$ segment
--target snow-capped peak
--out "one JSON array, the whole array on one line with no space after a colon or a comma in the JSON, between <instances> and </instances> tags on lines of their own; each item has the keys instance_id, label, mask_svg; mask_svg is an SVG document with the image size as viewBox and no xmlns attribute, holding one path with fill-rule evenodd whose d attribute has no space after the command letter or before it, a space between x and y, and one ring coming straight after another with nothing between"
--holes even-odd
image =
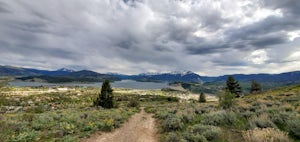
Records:
<instances>
[{"instance_id":1,"label":"snow-capped peak","mask_svg":"<svg viewBox=\"0 0 300 142\"><path fill-rule=\"evenodd\" d=\"M140 75L148 76L155 75L159 75L163 73L153 72L148 72L139 74Z\"/></svg>"},{"instance_id":2,"label":"snow-capped peak","mask_svg":"<svg viewBox=\"0 0 300 142\"><path fill-rule=\"evenodd\" d=\"M73 72L75 71L70 69L64 68L60 68L62 69L58 69L57 71L62 71L69 72Z\"/></svg>"},{"instance_id":3,"label":"snow-capped peak","mask_svg":"<svg viewBox=\"0 0 300 142\"><path fill-rule=\"evenodd\" d=\"M190 71L173 71L171 72L160 72L162 73L156 72L150 72L139 74L140 75L151 76L156 75L167 74L178 75L178 74L182 76L189 74L190 74L194 73Z\"/></svg>"},{"instance_id":4,"label":"snow-capped peak","mask_svg":"<svg viewBox=\"0 0 300 142\"><path fill-rule=\"evenodd\" d=\"M182 76L189 74L192 74L194 72L190 71L172 71L174 72L170 72L170 74L174 74L175 75L180 74Z\"/></svg>"},{"instance_id":5,"label":"snow-capped peak","mask_svg":"<svg viewBox=\"0 0 300 142\"><path fill-rule=\"evenodd\" d=\"M104 74L113 75L124 75L119 73L113 72L108 72Z\"/></svg>"}]
</instances>

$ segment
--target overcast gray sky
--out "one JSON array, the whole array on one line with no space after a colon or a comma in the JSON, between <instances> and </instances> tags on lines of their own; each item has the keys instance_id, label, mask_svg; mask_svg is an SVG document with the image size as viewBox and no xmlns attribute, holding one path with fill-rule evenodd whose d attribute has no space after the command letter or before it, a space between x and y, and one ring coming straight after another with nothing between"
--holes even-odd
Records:
<instances>
[{"instance_id":1,"label":"overcast gray sky","mask_svg":"<svg viewBox=\"0 0 300 142\"><path fill-rule=\"evenodd\" d=\"M133 74L145 72L162 72L178 70L190 70L202 75L218 75L240 73L277 73L289 71L300 70L300 0L0 0L0 64L53 70L64 67L75 69L88 69L103 73L108 72L115 72L129 74Z\"/></svg>"}]
</instances>

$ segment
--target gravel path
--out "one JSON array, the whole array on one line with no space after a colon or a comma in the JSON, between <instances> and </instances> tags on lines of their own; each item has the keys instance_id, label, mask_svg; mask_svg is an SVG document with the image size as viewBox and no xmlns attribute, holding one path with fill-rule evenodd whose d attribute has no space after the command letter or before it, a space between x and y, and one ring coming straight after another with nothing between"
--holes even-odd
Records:
<instances>
[{"instance_id":1,"label":"gravel path","mask_svg":"<svg viewBox=\"0 0 300 142\"><path fill-rule=\"evenodd\" d=\"M96 134L87 139L82 140L82 142L155 142L159 141L158 139L157 130L154 117L153 119L152 116L153 115L146 113L142 108L141 112L134 115L129 119L129 121L124 123L121 128L119 128L112 132L99 134Z\"/></svg>"}]
</instances>

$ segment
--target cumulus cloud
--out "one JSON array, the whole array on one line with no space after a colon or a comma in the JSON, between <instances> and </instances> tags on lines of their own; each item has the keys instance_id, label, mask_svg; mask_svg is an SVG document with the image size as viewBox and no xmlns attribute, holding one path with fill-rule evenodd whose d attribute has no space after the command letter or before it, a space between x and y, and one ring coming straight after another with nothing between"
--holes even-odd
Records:
<instances>
[{"instance_id":1,"label":"cumulus cloud","mask_svg":"<svg viewBox=\"0 0 300 142\"><path fill-rule=\"evenodd\" d=\"M224 0L163 0L159 1L143 0L66 0L62 1L56 0L41 1L37 0L16 0L12 1L0 1L0 54L1 58L0 64L21 66L45 69L54 69L65 67L76 69L89 69L101 72L115 72L131 74L153 71L191 70L203 75L214 75L240 73L273 72L274 67L282 68L275 71L290 71L298 69L291 66L291 62L299 64L300 58L295 54L299 51L300 11L300 4L294 0L234 0L230 1Z\"/></svg>"}]
</instances>

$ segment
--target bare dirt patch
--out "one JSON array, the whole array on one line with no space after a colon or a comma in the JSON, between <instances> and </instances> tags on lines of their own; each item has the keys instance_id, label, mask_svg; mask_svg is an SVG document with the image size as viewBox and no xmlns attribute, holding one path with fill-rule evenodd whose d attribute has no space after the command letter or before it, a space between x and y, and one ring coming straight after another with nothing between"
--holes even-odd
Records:
<instances>
[{"instance_id":1,"label":"bare dirt patch","mask_svg":"<svg viewBox=\"0 0 300 142\"><path fill-rule=\"evenodd\" d=\"M124 123L121 128L119 128L112 132L104 133L99 133L94 135L87 139L84 139L80 142L157 142L158 140L157 127L156 129L155 119L151 117L153 115L146 113L142 108L141 112L134 115L130 118L128 122Z\"/></svg>"}]
</instances>

